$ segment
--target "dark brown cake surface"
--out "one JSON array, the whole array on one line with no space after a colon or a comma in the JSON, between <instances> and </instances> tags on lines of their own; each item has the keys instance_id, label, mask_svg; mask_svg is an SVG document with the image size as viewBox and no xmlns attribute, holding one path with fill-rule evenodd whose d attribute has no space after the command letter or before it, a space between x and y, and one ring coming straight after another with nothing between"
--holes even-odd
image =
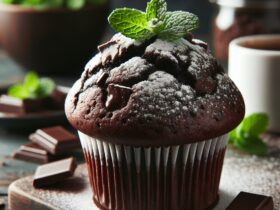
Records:
<instances>
[{"instance_id":1,"label":"dark brown cake surface","mask_svg":"<svg viewBox=\"0 0 280 210\"><path fill-rule=\"evenodd\" d=\"M66 114L71 124L80 131L93 137L118 144L156 146L185 144L205 140L225 134L238 125L244 115L244 103L240 93L234 84L218 64L216 60L209 52L206 47L200 43L182 39L175 43L164 41L159 39L142 42L134 41L117 33L109 42L99 47L99 53L89 61L80 79L74 84L66 100Z\"/></svg>"}]
</instances>

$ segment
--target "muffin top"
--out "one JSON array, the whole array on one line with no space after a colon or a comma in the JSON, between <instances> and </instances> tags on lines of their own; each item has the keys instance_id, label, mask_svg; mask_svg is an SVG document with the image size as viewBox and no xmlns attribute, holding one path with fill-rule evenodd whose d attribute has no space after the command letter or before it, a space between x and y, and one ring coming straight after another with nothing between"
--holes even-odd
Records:
<instances>
[{"instance_id":1,"label":"muffin top","mask_svg":"<svg viewBox=\"0 0 280 210\"><path fill-rule=\"evenodd\" d=\"M74 85L68 95L66 102L66 115L72 125L80 131L94 138L118 144L140 146L175 145L198 142L225 134L238 125L244 116L244 104L242 96L234 84L219 65L216 60L209 52L205 43L192 39L181 39L175 42L170 42L159 39L139 42L119 34L117 34L108 42L98 47L100 52L89 61L81 77Z\"/></svg>"}]
</instances>

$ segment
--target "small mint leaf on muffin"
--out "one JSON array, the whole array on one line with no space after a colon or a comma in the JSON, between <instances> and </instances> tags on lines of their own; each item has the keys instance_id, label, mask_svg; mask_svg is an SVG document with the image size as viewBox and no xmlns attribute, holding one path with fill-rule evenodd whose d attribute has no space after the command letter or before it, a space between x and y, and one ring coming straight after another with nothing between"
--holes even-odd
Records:
<instances>
[{"instance_id":1,"label":"small mint leaf on muffin","mask_svg":"<svg viewBox=\"0 0 280 210\"><path fill-rule=\"evenodd\" d=\"M147 40L153 37L158 36L159 38L171 41L175 41L185 36L192 31L199 27L199 18L195 15L191 13L182 11L167 12L167 5L165 0L151 0L148 4L146 9L146 13L135 9L121 8L123 9L117 9L112 12L109 17L108 20L110 24L115 31L119 32L125 36L137 40Z\"/></svg>"},{"instance_id":2,"label":"small mint leaf on muffin","mask_svg":"<svg viewBox=\"0 0 280 210\"><path fill-rule=\"evenodd\" d=\"M164 28L163 28L159 34L159 37L163 39L171 40L175 40L186 36L189 32L199 28L199 20L197 16L191 13L186 12L182 11L177 11L173 12L167 12L163 21Z\"/></svg>"},{"instance_id":3,"label":"small mint leaf on muffin","mask_svg":"<svg viewBox=\"0 0 280 210\"><path fill-rule=\"evenodd\" d=\"M261 138L260 135L266 131L269 124L269 118L267 114L263 113L255 113L247 117L240 123L238 127L233 130L230 134L230 139L229 143L234 145L236 147L245 152L256 155L266 155L268 150L266 145Z\"/></svg>"},{"instance_id":4,"label":"small mint leaf on muffin","mask_svg":"<svg viewBox=\"0 0 280 210\"><path fill-rule=\"evenodd\" d=\"M165 0L150 0L152 1L148 2L146 10L146 16L148 21L150 21L155 18L158 19L164 19L165 15L167 11L167 4Z\"/></svg>"},{"instance_id":5,"label":"small mint leaf on muffin","mask_svg":"<svg viewBox=\"0 0 280 210\"><path fill-rule=\"evenodd\" d=\"M39 78L37 74L34 72L30 72L25 76L24 83L11 86L8 91L8 95L11 96L21 99L34 99L43 98L48 96L51 95L55 88L55 84L54 81L48 78Z\"/></svg>"}]
</instances>

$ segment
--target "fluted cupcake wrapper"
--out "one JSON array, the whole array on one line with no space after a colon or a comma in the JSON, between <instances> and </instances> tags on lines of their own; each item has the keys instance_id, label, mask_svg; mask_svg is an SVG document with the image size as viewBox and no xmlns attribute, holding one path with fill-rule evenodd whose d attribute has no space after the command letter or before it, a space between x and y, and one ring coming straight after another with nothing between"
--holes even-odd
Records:
<instances>
[{"instance_id":1,"label":"fluted cupcake wrapper","mask_svg":"<svg viewBox=\"0 0 280 210\"><path fill-rule=\"evenodd\" d=\"M115 210L189 210L203 210L214 204L217 201L220 178L228 136L226 135L196 143L175 146L159 147L139 147L119 145L103 142L79 132L81 142L88 168L90 182L94 193L93 198L97 206L102 209Z\"/></svg>"}]
</instances>

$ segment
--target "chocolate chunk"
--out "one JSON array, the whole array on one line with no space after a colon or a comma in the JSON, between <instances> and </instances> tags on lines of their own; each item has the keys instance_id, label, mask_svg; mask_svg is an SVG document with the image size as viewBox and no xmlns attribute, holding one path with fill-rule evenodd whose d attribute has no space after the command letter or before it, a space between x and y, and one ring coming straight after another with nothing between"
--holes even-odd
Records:
<instances>
[{"instance_id":1,"label":"chocolate chunk","mask_svg":"<svg viewBox=\"0 0 280 210\"><path fill-rule=\"evenodd\" d=\"M66 96L67 95L65 91L59 90L61 89L56 88L49 97L45 98L45 103L49 109L54 110L62 110L64 107L65 100Z\"/></svg>"},{"instance_id":2,"label":"chocolate chunk","mask_svg":"<svg viewBox=\"0 0 280 210\"><path fill-rule=\"evenodd\" d=\"M7 113L12 113L21 114L25 113L23 100L15 98L16 97L11 97L6 95L2 95L0 98L0 112Z\"/></svg>"},{"instance_id":3,"label":"chocolate chunk","mask_svg":"<svg viewBox=\"0 0 280 210\"><path fill-rule=\"evenodd\" d=\"M38 167L36 170L33 181L33 185L35 188L39 188L51 185L58 182L70 177L73 176L75 170L77 166L76 159L73 157L66 159L46 164Z\"/></svg>"},{"instance_id":4,"label":"chocolate chunk","mask_svg":"<svg viewBox=\"0 0 280 210\"><path fill-rule=\"evenodd\" d=\"M198 45L206 50L208 50L208 44L207 43L197 39L193 39L190 41L194 44Z\"/></svg>"},{"instance_id":5,"label":"chocolate chunk","mask_svg":"<svg viewBox=\"0 0 280 210\"><path fill-rule=\"evenodd\" d=\"M199 80L196 81L194 85L195 86L195 90L200 94L208 94L206 93L210 94L216 90L217 88L217 81L216 81L210 77L207 77L207 78Z\"/></svg>"},{"instance_id":6,"label":"chocolate chunk","mask_svg":"<svg viewBox=\"0 0 280 210\"><path fill-rule=\"evenodd\" d=\"M255 194L244 192L240 192L238 195L226 209L227 210L273 210L274 208L273 200L272 197L268 196Z\"/></svg>"},{"instance_id":7,"label":"chocolate chunk","mask_svg":"<svg viewBox=\"0 0 280 210\"><path fill-rule=\"evenodd\" d=\"M113 110L122 108L122 107L126 106L128 100L132 92L132 89L129 87L114 84L110 84L108 87L108 98L105 105L109 110Z\"/></svg>"},{"instance_id":8,"label":"chocolate chunk","mask_svg":"<svg viewBox=\"0 0 280 210\"><path fill-rule=\"evenodd\" d=\"M60 126L54 126L56 127L51 127L39 129L33 134L29 137L31 141L36 143L42 147L50 153L54 155L62 154L66 152L72 151L76 149L80 148L80 143L77 136L68 131L62 127Z\"/></svg>"},{"instance_id":9,"label":"chocolate chunk","mask_svg":"<svg viewBox=\"0 0 280 210\"><path fill-rule=\"evenodd\" d=\"M98 46L99 53L100 51L101 53L105 51L104 50L108 48L117 44L117 41L115 40L111 40L107 42Z\"/></svg>"},{"instance_id":10,"label":"chocolate chunk","mask_svg":"<svg viewBox=\"0 0 280 210\"><path fill-rule=\"evenodd\" d=\"M192 33L187 33L184 38L189 41L191 42L194 37Z\"/></svg>"},{"instance_id":11,"label":"chocolate chunk","mask_svg":"<svg viewBox=\"0 0 280 210\"><path fill-rule=\"evenodd\" d=\"M30 113L45 110L46 108L44 104L44 99L20 99L6 95L2 95L0 98L0 112L7 113L12 113L20 115L28 113Z\"/></svg>"},{"instance_id":12,"label":"chocolate chunk","mask_svg":"<svg viewBox=\"0 0 280 210\"><path fill-rule=\"evenodd\" d=\"M114 35L110 41L104 44L99 46L98 48L101 54L101 59L103 66L107 66L109 64L113 64L117 62L117 63L124 59L128 54L132 55L136 53L137 55L141 54L142 48L142 42L136 41L127 37L123 36L119 33Z\"/></svg>"},{"instance_id":13,"label":"chocolate chunk","mask_svg":"<svg viewBox=\"0 0 280 210\"><path fill-rule=\"evenodd\" d=\"M107 77L108 79L109 74L107 72L103 72L97 80L96 83L99 87L100 86L104 85L104 82L105 84Z\"/></svg>"},{"instance_id":14,"label":"chocolate chunk","mask_svg":"<svg viewBox=\"0 0 280 210\"><path fill-rule=\"evenodd\" d=\"M56 159L55 157L49 154L48 153L47 151L37 144L33 143L27 143L29 144L22 145L18 150L14 152L13 157L13 158L21 160L25 160L25 161L37 163L41 164L50 162Z\"/></svg>"}]
</instances>

